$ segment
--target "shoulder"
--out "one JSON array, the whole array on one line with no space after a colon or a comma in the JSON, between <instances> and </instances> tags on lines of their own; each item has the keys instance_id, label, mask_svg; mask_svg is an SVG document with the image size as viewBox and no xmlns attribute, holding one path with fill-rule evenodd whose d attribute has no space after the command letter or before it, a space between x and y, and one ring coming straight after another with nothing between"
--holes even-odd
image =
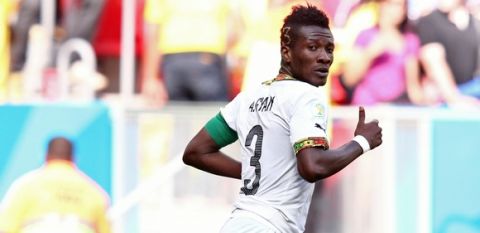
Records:
<instances>
[{"instance_id":1,"label":"shoulder","mask_svg":"<svg viewBox=\"0 0 480 233\"><path fill-rule=\"evenodd\" d=\"M37 169L33 170L26 173L18 178L12 183L11 188L14 189L22 189L27 188L32 186L30 185L37 183L37 182L40 178L42 173L40 168Z\"/></svg>"},{"instance_id":2,"label":"shoulder","mask_svg":"<svg viewBox=\"0 0 480 233\"><path fill-rule=\"evenodd\" d=\"M107 193L97 182L87 175L78 169L77 171L83 181L83 184L90 194L97 198L98 201L103 205L107 205L110 203L110 199L108 194Z\"/></svg>"},{"instance_id":3,"label":"shoulder","mask_svg":"<svg viewBox=\"0 0 480 233\"><path fill-rule=\"evenodd\" d=\"M25 198L30 194L34 194L36 193L35 188L41 175L40 173L41 173L40 169L36 169L34 170L29 172L21 176L14 181L9 187L5 195L4 199L4 203L13 201L14 200L20 200L25 201L24 198Z\"/></svg>"},{"instance_id":4,"label":"shoulder","mask_svg":"<svg viewBox=\"0 0 480 233\"><path fill-rule=\"evenodd\" d=\"M364 45L370 43L375 36L377 36L378 32L378 28L374 27L373 27L361 31L358 35L356 39L356 44L359 45Z\"/></svg>"},{"instance_id":5,"label":"shoulder","mask_svg":"<svg viewBox=\"0 0 480 233\"><path fill-rule=\"evenodd\" d=\"M412 32L406 32L404 35L405 39L408 44L418 44L421 42L419 42L420 40L417 34Z\"/></svg>"},{"instance_id":6,"label":"shoulder","mask_svg":"<svg viewBox=\"0 0 480 233\"><path fill-rule=\"evenodd\" d=\"M320 96L318 95L323 95L325 91L325 87L323 86L317 87L304 82L298 82L301 83L303 93L298 93L302 96L308 95L312 95L318 97Z\"/></svg>"},{"instance_id":7,"label":"shoulder","mask_svg":"<svg viewBox=\"0 0 480 233\"><path fill-rule=\"evenodd\" d=\"M277 91L279 97L285 101L282 102L288 101L292 101L294 102L299 99L306 95L312 94L318 91L318 88L314 86L302 81L292 80L287 80L285 81L281 81L277 83L272 84L276 89L276 93Z\"/></svg>"},{"instance_id":8,"label":"shoulder","mask_svg":"<svg viewBox=\"0 0 480 233\"><path fill-rule=\"evenodd\" d=\"M229 115L231 114L235 115L238 110L243 104L247 99L252 98L249 96L252 96L251 91L243 91L239 93L238 93L234 98L223 107L219 110L221 111L223 116L226 117L225 115Z\"/></svg>"},{"instance_id":9,"label":"shoulder","mask_svg":"<svg viewBox=\"0 0 480 233\"><path fill-rule=\"evenodd\" d=\"M291 105L295 107L304 105L312 102L322 103L326 102L326 98L325 87L316 87L307 83L303 82L293 82L285 91L287 100L291 101Z\"/></svg>"},{"instance_id":10,"label":"shoulder","mask_svg":"<svg viewBox=\"0 0 480 233\"><path fill-rule=\"evenodd\" d=\"M423 17L418 20L415 26L415 30L418 35L422 45L426 45L426 44L439 42L440 38L444 37L446 32L444 28L445 21L440 18L444 17L442 12L435 11Z\"/></svg>"},{"instance_id":11,"label":"shoulder","mask_svg":"<svg viewBox=\"0 0 480 233\"><path fill-rule=\"evenodd\" d=\"M420 26L425 26L430 25L436 23L440 18L441 20L442 13L437 10L435 10L424 16L419 18L417 24Z\"/></svg>"},{"instance_id":12,"label":"shoulder","mask_svg":"<svg viewBox=\"0 0 480 233\"><path fill-rule=\"evenodd\" d=\"M318 88L306 82L295 80L288 80L286 81L282 81L277 83L282 86L280 87L285 90L287 94L294 95L301 95L305 93L306 92L314 92L318 90Z\"/></svg>"}]
</instances>

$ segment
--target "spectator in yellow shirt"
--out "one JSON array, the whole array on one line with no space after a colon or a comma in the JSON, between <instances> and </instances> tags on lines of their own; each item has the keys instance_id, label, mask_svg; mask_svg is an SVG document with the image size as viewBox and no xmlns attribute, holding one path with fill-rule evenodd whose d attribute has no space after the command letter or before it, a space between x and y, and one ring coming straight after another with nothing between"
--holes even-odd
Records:
<instances>
[{"instance_id":1,"label":"spectator in yellow shirt","mask_svg":"<svg viewBox=\"0 0 480 233\"><path fill-rule=\"evenodd\" d=\"M56 137L49 142L45 165L21 177L12 184L0 206L0 233L19 233L23 232L34 233L46 232L53 233L107 233L111 231L106 215L106 210L109 202L106 193L92 180L76 168L73 162L73 144L68 139L61 137Z\"/></svg>"},{"instance_id":2,"label":"spectator in yellow shirt","mask_svg":"<svg viewBox=\"0 0 480 233\"><path fill-rule=\"evenodd\" d=\"M10 50L10 32L9 25L10 17L14 11L15 7L17 3L17 0L9 0L7 1L0 1L0 102L4 101L6 97L8 85L7 85L9 73L10 65L10 56L9 58Z\"/></svg>"},{"instance_id":3,"label":"spectator in yellow shirt","mask_svg":"<svg viewBox=\"0 0 480 233\"><path fill-rule=\"evenodd\" d=\"M226 101L228 97L228 80L225 55L232 44L240 28L231 24L240 22L233 20L235 13L232 9L236 1L218 0L147 0L144 15L147 27L144 57L142 69L142 92L156 104L164 102L166 98L177 101ZM158 79L159 75L163 79Z\"/></svg>"}]
</instances>

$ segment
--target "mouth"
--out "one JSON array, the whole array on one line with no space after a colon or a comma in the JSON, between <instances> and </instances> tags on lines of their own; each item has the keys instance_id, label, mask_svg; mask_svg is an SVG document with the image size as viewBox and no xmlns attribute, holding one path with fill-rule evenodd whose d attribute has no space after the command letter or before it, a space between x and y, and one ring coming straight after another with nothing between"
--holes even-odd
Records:
<instances>
[{"instance_id":1,"label":"mouth","mask_svg":"<svg viewBox=\"0 0 480 233\"><path fill-rule=\"evenodd\" d=\"M329 69L327 68L317 68L319 69L315 69L315 73L321 77L324 78L322 77L327 77L329 72Z\"/></svg>"}]
</instances>

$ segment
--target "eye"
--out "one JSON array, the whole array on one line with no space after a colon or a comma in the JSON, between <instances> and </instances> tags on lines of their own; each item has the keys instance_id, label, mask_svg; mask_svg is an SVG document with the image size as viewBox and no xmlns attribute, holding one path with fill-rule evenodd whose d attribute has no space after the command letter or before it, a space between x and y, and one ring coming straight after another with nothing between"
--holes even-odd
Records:
<instances>
[{"instance_id":1,"label":"eye","mask_svg":"<svg viewBox=\"0 0 480 233\"><path fill-rule=\"evenodd\" d=\"M334 51L334 47L332 46L328 46L326 49L327 52L329 53L333 53Z\"/></svg>"},{"instance_id":2,"label":"eye","mask_svg":"<svg viewBox=\"0 0 480 233\"><path fill-rule=\"evenodd\" d=\"M308 49L311 51L316 51L318 48L318 46L314 45L308 45Z\"/></svg>"}]
</instances>

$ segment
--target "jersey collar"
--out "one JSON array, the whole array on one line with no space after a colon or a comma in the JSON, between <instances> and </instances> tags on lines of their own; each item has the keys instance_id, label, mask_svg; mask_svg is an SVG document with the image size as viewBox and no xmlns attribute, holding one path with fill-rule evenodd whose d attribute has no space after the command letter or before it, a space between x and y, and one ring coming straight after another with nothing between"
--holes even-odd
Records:
<instances>
[{"instance_id":1,"label":"jersey collar","mask_svg":"<svg viewBox=\"0 0 480 233\"><path fill-rule=\"evenodd\" d=\"M281 73L279 74L273 79L262 82L263 85L270 85L275 82L277 81L292 80L296 80L294 81L298 80L286 74L282 73Z\"/></svg>"}]
</instances>

